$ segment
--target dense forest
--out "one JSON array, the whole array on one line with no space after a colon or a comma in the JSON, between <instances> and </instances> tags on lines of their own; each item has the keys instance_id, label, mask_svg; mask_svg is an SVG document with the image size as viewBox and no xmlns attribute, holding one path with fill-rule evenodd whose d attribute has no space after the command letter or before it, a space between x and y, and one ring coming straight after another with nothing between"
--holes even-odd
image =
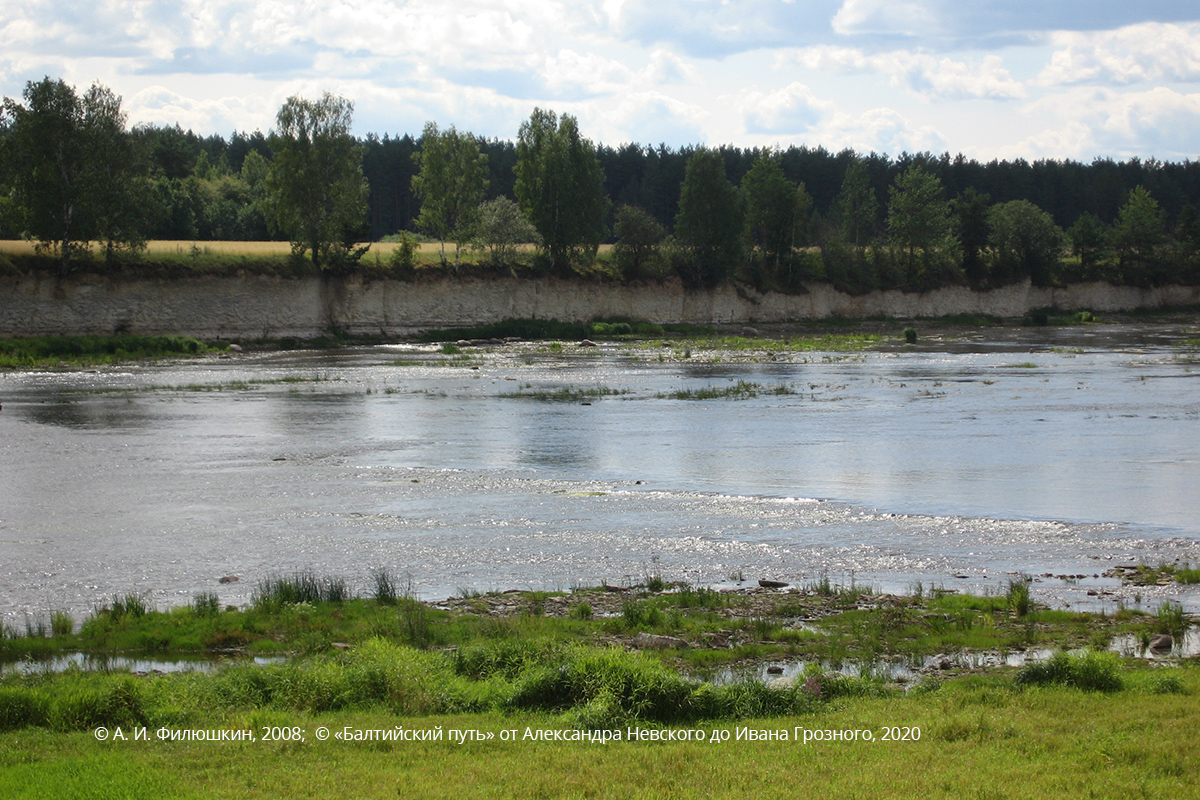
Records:
<instances>
[{"instance_id":1,"label":"dense forest","mask_svg":"<svg viewBox=\"0 0 1200 800\"><path fill-rule=\"evenodd\" d=\"M354 263L354 243L421 236L454 244L454 268L464 243L491 252L490 266L515 270L513 242L536 242L533 272L573 274L594 263L599 243L613 243L610 276L622 279L660 279L676 273L690 285L713 286L733 278L783 290L800 290L805 280L828 280L851 291L964 283L979 288L1028 279L1039 285L1086 278L1137 284L1200 281L1200 162L1027 160L981 162L947 154L866 154L795 145L782 149L594 144L579 133L575 119L536 109L515 140L486 139L429 123L421 134L350 136L351 103L328 95L321 101L288 100L273 131L202 136L176 126L126 126L119 99L98 83L81 96L63 82L48 79L28 86L24 104L6 98L0 128L0 238L30 237L59 252L66 270L72 240L108 242L107 255L135 254L144 240L290 240L324 269ZM77 153L79 178L60 187L31 163L62 164L65 153ZM335 198L314 199L302 176L306 169L343 180ZM326 230L300 230L316 217L326 218ZM330 204L325 211L302 208L313 201ZM48 233L37 232L36 221L48 221ZM78 210L88 204L96 210L88 218ZM55 191L63 196L38 210Z\"/></svg>"},{"instance_id":2,"label":"dense forest","mask_svg":"<svg viewBox=\"0 0 1200 800\"><path fill-rule=\"evenodd\" d=\"M1200 206L1200 161L1170 162L1098 158L1089 163L1066 160L980 162L960 155L921 153L890 156L794 145L777 151L786 177L796 183L804 183L813 200L814 214L830 216L849 165L864 161L876 196L886 199L888 188L909 165L920 164L940 180L950 201L969 189L988 195L993 203L1024 199L1047 211L1061 228L1068 228L1087 212L1110 225L1134 188L1144 186L1161 206L1172 229L1185 205ZM143 126L133 132L146 141L165 210L150 233L152 239L271 239L265 228L234 224L230 209L244 205L246 189L236 179L254 177L243 174L244 161L251 152L269 161L271 153L266 136L260 132L202 136L176 127ZM596 147L612 209L624 204L645 208L662 226L673 229L687 160L699 147L626 144L615 147L601 144ZM411 179L417 172L413 157L422 145L420 133L361 137L363 172L369 185L367 236L373 240L414 228L421 205L412 192ZM479 138L478 145L489 161L488 198L514 195L515 141ZM737 186L762 149L719 146L728 179Z\"/></svg>"}]
</instances>

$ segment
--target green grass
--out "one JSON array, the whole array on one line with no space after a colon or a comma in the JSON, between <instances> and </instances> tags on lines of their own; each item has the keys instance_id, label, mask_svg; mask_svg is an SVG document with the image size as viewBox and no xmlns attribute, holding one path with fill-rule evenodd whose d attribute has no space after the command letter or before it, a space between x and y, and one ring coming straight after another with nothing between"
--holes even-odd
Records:
<instances>
[{"instance_id":1,"label":"green grass","mask_svg":"<svg viewBox=\"0 0 1200 800\"><path fill-rule=\"evenodd\" d=\"M796 394L795 390L785 385L781 384L769 388L757 383L740 380L736 383L728 386L711 386L698 389L683 389L656 395L660 399L688 400L739 399L750 399L765 395L783 396Z\"/></svg>"},{"instance_id":2,"label":"green grass","mask_svg":"<svg viewBox=\"0 0 1200 800\"><path fill-rule=\"evenodd\" d=\"M133 334L118 334L109 336L38 337L0 340L0 368L19 369L107 364L146 358L188 357L204 354L211 348L203 342L194 338L179 336L148 336Z\"/></svg>"},{"instance_id":3,"label":"green grass","mask_svg":"<svg viewBox=\"0 0 1200 800\"><path fill-rule=\"evenodd\" d=\"M920 597L878 597L870 587L819 580L799 592L758 596L669 583L657 576L631 591L618 592L584 589L569 593L525 592L513 595L471 593L448 610L417 602L408 587L386 571L375 571L367 598L354 596L343 578L304 572L263 578L249 608L226 608L215 593L200 593L187 605L159 611L137 594L117 595L78 624L64 616L28 617L24 633L7 627L0 636L0 659L43 658L59 653L207 653L218 652L316 654L328 652L335 642L353 645L376 638L419 647L464 647L476 642L513 637L566 644L594 641L598 636L625 642L641 631L681 638L689 655L677 648L654 654L668 664L694 663L715 646L727 655L742 647L745 658L874 659L881 657L917 657L966 649L1002 652L1034 646L1074 647L1103 646L1119 632L1145 637L1166 629L1178 634L1190 621L1175 604L1156 616L1128 610L1110 616L1042 609L1004 594L985 597L936 592ZM866 596L873 608L858 608Z\"/></svg>"},{"instance_id":4,"label":"green grass","mask_svg":"<svg viewBox=\"0 0 1200 800\"><path fill-rule=\"evenodd\" d=\"M884 337L871 333L827 333L823 335L790 337L777 339L760 337L728 336L684 336L675 343L679 346L686 346L694 350L753 351L768 353L810 352L814 351L851 352L862 350L884 342Z\"/></svg>"},{"instance_id":5,"label":"green grass","mask_svg":"<svg viewBox=\"0 0 1200 800\"><path fill-rule=\"evenodd\" d=\"M135 676L105 673L14 676L0 681L0 793L5 797L528 797L742 797L748 783L767 797L890 796L1040 797L1071 793L1097 797L1189 796L1200 745L1193 733L1200 706L1200 672L1192 665L1153 668L1106 653L1061 654L1023 669L925 679L906 693L876 678L856 679L812 667L788 688L771 688L757 681L707 682L691 676L782 658L816 663L974 650L1079 647L1113 631L1151 631L1157 618L1147 615L1106 616L1030 607L1018 618L1009 595L977 596L922 591L921 597L871 596L871 608L858 608L867 587L840 587L827 580L798 593L727 593L650 578L630 591L467 593L447 611L419 603L386 569L374 572L370 598L352 597L337 577L304 572L268 578L260 585L255 606L230 612L209 592L183 607L157 611L135 593L115 596L74 631L1 639L0 652L11 659L35 640L49 652L144 650L150 643L162 652L202 651L217 644L297 656L265 667L232 660L217 672ZM730 732L728 742L613 741L606 744L524 739L525 731L660 730L665 728ZM739 728L794 733L798 728L826 730L921 728L921 739L907 742L786 741L738 738ZM306 741L172 742L154 738L160 728L209 730L301 729ZM318 725L334 730L443 730L439 741L316 741ZM630 651L639 632L665 633L687 642L683 649ZM450 741L448 730L493 733L492 740ZM123 728L125 741L96 740L96 725ZM148 729L150 741L131 741L133 730Z\"/></svg>"},{"instance_id":6,"label":"green grass","mask_svg":"<svg viewBox=\"0 0 1200 800\"><path fill-rule=\"evenodd\" d=\"M1174 573L1174 577L1177 582L1184 584L1193 584L1200 583L1200 569L1190 568L1177 569Z\"/></svg>"},{"instance_id":7,"label":"green grass","mask_svg":"<svg viewBox=\"0 0 1200 800\"><path fill-rule=\"evenodd\" d=\"M1121 578L1123 584L1138 586L1153 586L1165 581L1186 584L1200 583L1200 569L1193 568L1189 565L1180 566L1173 563L1161 562L1157 566L1146 564L1140 564L1130 567L1119 567L1109 571L1106 575Z\"/></svg>"},{"instance_id":8,"label":"green grass","mask_svg":"<svg viewBox=\"0 0 1200 800\"><path fill-rule=\"evenodd\" d=\"M1114 653L1100 653L1088 650L1077 655L1059 651L1046 661L1028 664L1020 669L1014 681L1017 686L1032 686L1061 685L1089 691L1112 692L1120 691L1124 685L1120 673L1120 660Z\"/></svg>"},{"instance_id":9,"label":"green grass","mask_svg":"<svg viewBox=\"0 0 1200 800\"><path fill-rule=\"evenodd\" d=\"M515 392L501 393L498 397L512 399L530 399L544 401L567 401L574 402L612 396L617 396L629 394L631 390L621 389L615 389L603 386L586 388L579 388L569 386L551 390L545 389L524 388Z\"/></svg>"},{"instance_id":10,"label":"green grass","mask_svg":"<svg viewBox=\"0 0 1200 800\"><path fill-rule=\"evenodd\" d=\"M606 744L532 739L536 731L573 731L574 721L552 712L503 711L398 716L383 706L320 711L251 709L236 704L188 717L147 718L150 740L132 741L133 724L123 726L124 740L97 741L89 729L68 733L38 726L0 733L0 784L6 798L129 798L274 800L278 798L559 798L743 798L749 786L761 796L808 798L878 796L1030 799L1064 795L1108 798L1195 797L1194 765L1200 753L1193 722L1200 714L1200 680L1195 669L1178 669L1179 694L1136 688L1113 694L1048 684L1015 692L1008 678L969 677L903 696L842 695L801 714L681 726L722 742L627 740L628 729L652 730L644 724L618 726L623 738ZM250 730L260 737L270 727L300 728L306 741L172 742L154 738L159 723L175 728ZM441 736L407 741L316 741L319 725L333 732L417 730ZM875 741L803 740L803 731L871 730ZM170 683L188 683L155 677L141 681L151 712ZM908 729L908 741L881 741L883 731ZM748 730L787 734L787 740L745 735ZM464 731L479 731L479 740L458 741Z\"/></svg>"}]
</instances>

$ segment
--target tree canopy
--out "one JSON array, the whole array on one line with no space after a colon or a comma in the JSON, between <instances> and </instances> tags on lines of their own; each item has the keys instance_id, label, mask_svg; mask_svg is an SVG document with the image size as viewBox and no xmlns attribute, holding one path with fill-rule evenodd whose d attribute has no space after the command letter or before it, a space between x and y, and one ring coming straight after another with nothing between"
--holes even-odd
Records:
<instances>
[{"instance_id":1,"label":"tree canopy","mask_svg":"<svg viewBox=\"0 0 1200 800\"><path fill-rule=\"evenodd\" d=\"M69 271L71 261L91 239L103 239L110 257L118 246L139 247L145 240L147 213L143 200L146 192L135 182L142 165L126 134L120 98L98 83L79 96L65 81L47 78L26 84L23 103L5 98L3 116L5 165L11 176L12 205L17 226L48 249L58 251L60 275Z\"/></svg>"},{"instance_id":2,"label":"tree canopy","mask_svg":"<svg viewBox=\"0 0 1200 800\"><path fill-rule=\"evenodd\" d=\"M308 252L314 267L329 269L341 266L355 257L346 240L354 237L365 219L368 187L362 172L362 149L350 133L353 105L350 101L327 92L319 100L311 101L295 96L288 98L277 114L277 125L270 138L272 161L266 177L265 198L268 219L276 229L290 237L296 253Z\"/></svg>"},{"instance_id":3,"label":"tree canopy","mask_svg":"<svg viewBox=\"0 0 1200 800\"><path fill-rule=\"evenodd\" d=\"M943 187L939 179L919 165L912 165L896 179L890 190L887 218L888 235L893 243L903 254L907 286L915 289L937 282L935 273L944 261L953 240L948 204L943 198Z\"/></svg>"},{"instance_id":4,"label":"tree canopy","mask_svg":"<svg viewBox=\"0 0 1200 800\"><path fill-rule=\"evenodd\" d=\"M775 153L762 153L742 179L741 186L744 201L747 236L751 247L758 249L776 272L790 259L796 236L797 214L797 186L785 176L780 158Z\"/></svg>"},{"instance_id":5,"label":"tree canopy","mask_svg":"<svg viewBox=\"0 0 1200 800\"><path fill-rule=\"evenodd\" d=\"M1062 251L1064 234L1047 212L1024 200L1015 200L993 206L988 212L989 243L996 249L996 270L1001 278L995 283L1003 283L1028 278L1036 285L1050 285Z\"/></svg>"},{"instance_id":6,"label":"tree canopy","mask_svg":"<svg viewBox=\"0 0 1200 800\"><path fill-rule=\"evenodd\" d=\"M425 125L419 150L412 156L419 172L412 179L413 192L422 204L416 223L422 230L441 242L441 261L446 264L445 242L451 238L456 244L455 265L459 264L460 245L471 236L488 183L487 156L482 153L474 136L458 132L453 126L441 131L434 122Z\"/></svg>"},{"instance_id":7,"label":"tree canopy","mask_svg":"<svg viewBox=\"0 0 1200 800\"><path fill-rule=\"evenodd\" d=\"M675 223L675 235L682 252L678 270L685 283L694 286L712 288L725 281L741 261L743 249L743 205L741 195L726 176L723 158L718 151L700 148L689 158L679 200L679 210Z\"/></svg>"},{"instance_id":8,"label":"tree canopy","mask_svg":"<svg viewBox=\"0 0 1200 800\"><path fill-rule=\"evenodd\" d=\"M1037 283L1103 279L1142 285L1200 280L1200 161L980 161L931 153L863 154L800 145L774 150L735 147L597 146L582 136L575 118L536 108L513 140L489 140L429 122L423 136L351 136L352 103L327 94L315 102L291 97L280 110L272 133L195 134L176 125L127 127L120 99L99 83L81 94L59 79L28 83L22 100L5 99L0 121L0 237L29 237L62 273L96 248L110 261L137 250L147 238L196 240L287 238L320 269L350 268L361 249L353 244L417 228L444 243L485 242L494 266L517 262L508 242L521 224L533 223L541 243L534 269L568 275L581 265L614 278L664 277L673 270L691 285L712 286L733 278L767 288L800 291L805 281L829 280L851 293L879 288L918 290L958 282L981 288L1028 278ZM592 260L604 240L615 243L612 257ZM488 200L489 231L474 232ZM522 211L516 216L501 199L516 198ZM1065 227L1072 251L1057 251ZM805 248L811 234L819 248Z\"/></svg>"},{"instance_id":9,"label":"tree canopy","mask_svg":"<svg viewBox=\"0 0 1200 800\"><path fill-rule=\"evenodd\" d=\"M487 251L492 267L501 268L515 263L519 245L529 243L540 244L540 238L536 229L516 203L508 198L501 196L481 204L478 209L478 218L473 230L473 244L478 249Z\"/></svg>"},{"instance_id":10,"label":"tree canopy","mask_svg":"<svg viewBox=\"0 0 1200 800\"><path fill-rule=\"evenodd\" d=\"M603 238L609 203L604 187L604 176L593 143L581 136L575 118L565 114L559 119L554 112L535 108L529 119L521 125L518 137L515 190L517 200L540 234L550 271L568 271L572 259L583 253L594 254Z\"/></svg>"}]
</instances>

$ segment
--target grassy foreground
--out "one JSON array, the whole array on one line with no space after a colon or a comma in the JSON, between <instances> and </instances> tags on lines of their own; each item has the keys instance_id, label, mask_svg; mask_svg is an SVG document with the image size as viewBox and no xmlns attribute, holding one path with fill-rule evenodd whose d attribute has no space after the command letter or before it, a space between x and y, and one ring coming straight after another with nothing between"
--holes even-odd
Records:
<instances>
[{"instance_id":1,"label":"grassy foreground","mask_svg":"<svg viewBox=\"0 0 1200 800\"><path fill-rule=\"evenodd\" d=\"M190 606L156 611L135 595L114 598L78 626L63 614L0 638L0 658L31 658L81 650L97 653L227 651L292 654L290 659L261 667L236 659L212 673L138 674L76 671L12 675L0 681L0 798L769 797L1199 797L1193 778L1199 752L1200 673L1194 664L1155 665L1100 650L1114 635L1180 634L1188 621L1174 608L1106 616L1037 609L1020 580L992 598L920 591L904 598L830 584L726 593L646 579L642 585L547 592L473 593L438 604L417 603L381 570L372 597L354 598L338 578L304 573L262 580L252 608L222 609L215 595L198 595ZM1016 669L934 668L901 686L870 664L899 657L1083 647ZM754 678L710 681L722 668L752 668L777 661L809 663L794 680L768 684ZM836 673L833 665L850 661L866 667L859 678Z\"/></svg>"},{"instance_id":2,"label":"grassy foreground","mask_svg":"<svg viewBox=\"0 0 1200 800\"><path fill-rule=\"evenodd\" d=\"M560 742L526 739L527 731L563 729L557 721L529 714L455 715L413 718L377 712L263 713L232 722L261 734L275 727L302 729L305 741L188 742L158 740L153 730L148 741L97 741L92 731L59 734L36 728L0 734L0 792L7 798L452 798L661 798L828 797L1087 798L1197 797L1195 771L1200 745L1195 734L1200 711L1195 670L1185 670L1187 694L1099 694L1055 687L1017 692L995 680L959 679L934 692L898 697L849 699L824 713L700 728L711 741L714 729L729 732L728 742ZM315 730L322 726L332 730L395 730L397 726L444 732L442 741L317 741ZM874 741L795 741L796 729L874 731ZM896 726L921 731L918 741L880 741L883 731ZM740 739L739 731L785 731L788 740ZM477 731L494 737L483 741L450 741L450 731ZM192 724L217 727L230 722L211 717ZM501 741L502 731L516 731L516 741Z\"/></svg>"}]
</instances>

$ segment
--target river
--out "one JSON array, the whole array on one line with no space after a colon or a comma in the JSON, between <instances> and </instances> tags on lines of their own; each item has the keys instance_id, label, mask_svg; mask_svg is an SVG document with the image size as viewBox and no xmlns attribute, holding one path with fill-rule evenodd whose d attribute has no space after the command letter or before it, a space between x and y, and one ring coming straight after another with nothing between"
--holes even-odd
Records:
<instances>
[{"instance_id":1,"label":"river","mask_svg":"<svg viewBox=\"0 0 1200 800\"><path fill-rule=\"evenodd\" d=\"M1103 573L1116 565L1200 562L1200 355L1178 343L1188 330L1163 324L1037 329L997 328L922 338L915 347L889 341L862 352L743 350L714 353L669 346L527 344L447 355L431 344L270 353L78 371L17 372L0 375L0 615L13 628L61 609L79 618L115 594L139 592L160 608L187 603L196 592L217 592L223 604L247 604L261 578L307 569L344 577L355 591L369 594L373 570L388 569L426 600L472 591L636 583L647 576L732 587L767 578L803 585L823 579L904 593L920 586L997 593L1022 574L1034 576L1033 597L1059 607L1113 609L1120 603L1152 610L1166 598L1200 611L1200 587L1125 587Z\"/></svg>"}]
</instances>

